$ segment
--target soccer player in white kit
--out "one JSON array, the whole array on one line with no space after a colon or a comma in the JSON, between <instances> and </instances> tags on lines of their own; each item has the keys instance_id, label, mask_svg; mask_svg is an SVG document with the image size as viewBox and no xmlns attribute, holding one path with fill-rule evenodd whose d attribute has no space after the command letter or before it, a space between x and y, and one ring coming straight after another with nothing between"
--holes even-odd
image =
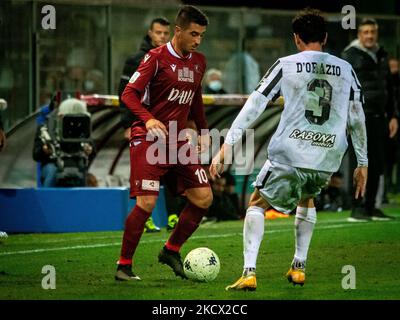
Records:
<instances>
[{"instance_id":1,"label":"soccer player in white kit","mask_svg":"<svg viewBox=\"0 0 400 320\"><path fill-rule=\"evenodd\" d=\"M313 199L328 182L332 174L338 170L347 147L347 132L350 133L357 157L358 165L354 172L354 182L356 186L355 199L365 194L368 165L365 120L362 106L363 100L360 84L350 64L343 60L327 53L321 51L327 40L326 21L318 10L306 9L298 14L292 21L295 43L300 53L281 58L269 69L255 90L249 97L241 111L233 123L219 152L214 158L210 167L211 178L218 177L223 168L224 156L233 145L240 140L243 133L262 113L269 102L280 95L284 96L284 107L278 127L269 144L268 157L254 184L255 190L251 196L246 214L243 233L244 255L244 270L242 276L225 290L255 290L257 285L256 280L256 262L260 245L264 234L264 212L271 207L288 214L296 208L295 223L296 248L293 261L287 275L288 280L294 284L304 285L305 279L305 270L307 255L316 219L316 211Z\"/></svg>"}]
</instances>

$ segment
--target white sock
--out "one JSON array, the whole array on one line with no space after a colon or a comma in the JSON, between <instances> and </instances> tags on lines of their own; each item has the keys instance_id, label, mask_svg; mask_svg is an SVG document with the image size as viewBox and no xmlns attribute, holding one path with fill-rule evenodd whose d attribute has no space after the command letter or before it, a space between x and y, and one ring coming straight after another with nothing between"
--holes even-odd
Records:
<instances>
[{"instance_id":1,"label":"white sock","mask_svg":"<svg viewBox=\"0 0 400 320\"><path fill-rule=\"evenodd\" d=\"M315 207L311 208L297 207L295 219L295 234L296 248L294 257L294 261L303 262L305 263L307 259L307 255L313 232L314 226L316 222L316 211Z\"/></svg>"},{"instance_id":2,"label":"white sock","mask_svg":"<svg viewBox=\"0 0 400 320\"><path fill-rule=\"evenodd\" d=\"M247 209L246 213L243 230L244 262L244 269L251 268L256 268L256 262L260 245L263 239L264 231L264 209L260 207L251 206Z\"/></svg>"}]
</instances>

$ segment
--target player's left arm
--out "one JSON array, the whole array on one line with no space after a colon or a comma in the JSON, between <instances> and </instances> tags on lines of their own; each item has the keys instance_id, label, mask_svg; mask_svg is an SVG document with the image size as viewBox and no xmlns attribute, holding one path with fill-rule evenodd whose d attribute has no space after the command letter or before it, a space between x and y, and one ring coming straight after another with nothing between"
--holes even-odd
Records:
<instances>
[{"instance_id":1,"label":"player's left arm","mask_svg":"<svg viewBox=\"0 0 400 320\"><path fill-rule=\"evenodd\" d=\"M263 113L269 102L275 99L281 88L282 76L282 65L279 59L267 72L264 76L255 90L250 95L245 104L231 126L230 130L229 130L225 140L225 144L232 145L239 141L245 130L251 126L259 116Z\"/></svg>"},{"instance_id":2,"label":"player's left arm","mask_svg":"<svg viewBox=\"0 0 400 320\"><path fill-rule=\"evenodd\" d=\"M368 167L367 142L367 138L365 120L365 116L363 108L364 99L362 93L361 86L353 70L353 80L351 86L350 93L347 125L351 138L358 164L353 176L354 182L356 189L355 196L356 200L360 196L364 196L366 188Z\"/></svg>"},{"instance_id":3,"label":"player's left arm","mask_svg":"<svg viewBox=\"0 0 400 320\"><path fill-rule=\"evenodd\" d=\"M277 60L266 73L255 90L250 95L245 104L231 126L226 136L225 141L220 150L213 159L209 169L212 178L219 177L219 172L223 171L223 165L226 152L232 152L232 146L240 140L245 130L251 126L259 116L263 113L269 102L275 99L280 92L282 79L282 65L279 59Z\"/></svg>"}]
</instances>

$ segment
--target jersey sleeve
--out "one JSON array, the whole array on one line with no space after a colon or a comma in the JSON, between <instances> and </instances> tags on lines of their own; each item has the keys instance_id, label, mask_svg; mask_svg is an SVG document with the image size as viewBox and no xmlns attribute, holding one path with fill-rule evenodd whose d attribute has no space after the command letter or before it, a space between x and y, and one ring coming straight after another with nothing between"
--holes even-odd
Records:
<instances>
[{"instance_id":1,"label":"jersey sleeve","mask_svg":"<svg viewBox=\"0 0 400 320\"><path fill-rule=\"evenodd\" d=\"M273 100L273 97L277 95L280 92L282 76L282 64L280 60L277 60L270 68L266 73L255 90L259 92L265 96L269 101Z\"/></svg>"},{"instance_id":2,"label":"jersey sleeve","mask_svg":"<svg viewBox=\"0 0 400 320\"><path fill-rule=\"evenodd\" d=\"M367 138L365 120L365 115L363 110L363 106L364 100L361 86L353 69L351 69L352 78L349 101L348 121L347 126L349 131L356 156L357 160L358 166L368 166L367 147Z\"/></svg>"},{"instance_id":3,"label":"jersey sleeve","mask_svg":"<svg viewBox=\"0 0 400 320\"><path fill-rule=\"evenodd\" d=\"M147 53L143 58L143 59L135 73L133 74L123 92L122 96L122 100L125 104L127 108L141 120L145 123L146 122L151 119L155 117L145 108L141 102L141 97L143 93L145 93L146 89L157 71L158 67L158 63L157 56L153 53Z\"/></svg>"},{"instance_id":4,"label":"jersey sleeve","mask_svg":"<svg viewBox=\"0 0 400 320\"><path fill-rule=\"evenodd\" d=\"M239 141L245 130L251 126L254 122L264 111L269 101L273 100L273 99L280 90L282 78L282 65L279 59L271 67L264 76L257 87L250 95L242 109L236 118L227 134L225 141L226 144L232 145Z\"/></svg>"},{"instance_id":5,"label":"jersey sleeve","mask_svg":"<svg viewBox=\"0 0 400 320\"><path fill-rule=\"evenodd\" d=\"M156 74L158 67L158 58L157 54L150 51L149 53L145 54L135 73L131 77L127 86L134 88L140 92L143 92L148 84Z\"/></svg>"}]
</instances>

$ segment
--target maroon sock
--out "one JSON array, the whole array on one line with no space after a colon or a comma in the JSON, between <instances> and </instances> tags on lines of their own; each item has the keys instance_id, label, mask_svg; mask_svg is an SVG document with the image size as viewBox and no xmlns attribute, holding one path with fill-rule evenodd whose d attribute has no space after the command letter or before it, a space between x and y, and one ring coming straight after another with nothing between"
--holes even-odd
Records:
<instances>
[{"instance_id":1,"label":"maroon sock","mask_svg":"<svg viewBox=\"0 0 400 320\"><path fill-rule=\"evenodd\" d=\"M178 252L187 239L191 236L198 227L203 217L207 213L207 209L203 209L196 206L189 202L187 204L181 213L177 224L173 232L169 238L166 244L166 248L173 251Z\"/></svg>"},{"instance_id":2,"label":"maroon sock","mask_svg":"<svg viewBox=\"0 0 400 320\"><path fill-rule=\"evenodd\" d=\"M120 260L120 264L132 264L132 258L139 242L144 229L145 224L147 220L150 216L151 212L150 213L144 210L137 205L136 204L127 218L125 224L125 229L122 242L121 255Z\"/></svg>"}]
</instances>

